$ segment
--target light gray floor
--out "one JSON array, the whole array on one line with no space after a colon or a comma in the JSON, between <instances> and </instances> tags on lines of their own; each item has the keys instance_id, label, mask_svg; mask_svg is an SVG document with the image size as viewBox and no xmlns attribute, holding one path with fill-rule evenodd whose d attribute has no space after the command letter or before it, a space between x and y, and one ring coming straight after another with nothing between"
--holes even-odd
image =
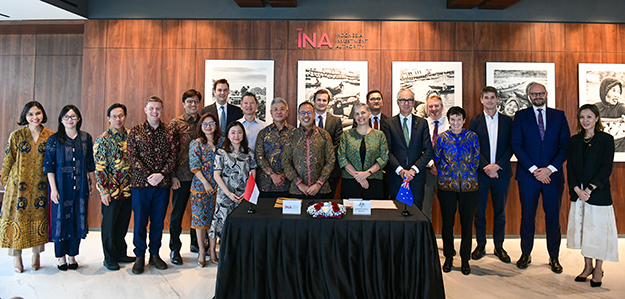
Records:
<instances>
[{"instance_id":1,"label":"light gray floor","mask_svg":"<svg viewBox=\"0 0 625 299\"><path fill-rule=\"evenodd\" d=\"M17 296L29 299L34 298L101 298L105 299L120 298L213 298L217 268L214 264L200 269L196 263L197 255L189 252L189 235L182 235L183 247L182 255L185 262L184 266L173 266L168 259L168 234L164 234L161 256L168 264L169 268L162 272L146 265L146 272L141 275L132 275L131 270L132 264L123 264L120 271L111 272L103 268L100 232L90 232L87 239L82 242L78 259L80 267L77 271L58 272L52 243L47 244L41 260L42 270L30 272L30 259L32 255L28 249L24 254L25 273L18 274L13 271L13 259L7 255L7 249L0 249L0 298L8 299ZM604 264L605 275L602 288L591 288L588 282L582 283L572 281L583 269L583 258L579 251L566 249L566 243L563 239L560 257L565 272L559 275L551 272L548 265L548 256L544 239L537 239L532 256L532 264L525 270L517 269L514 263L520 255L519 239L510 239L505 242L504 246L512 258L512 264L504 264L492 255L492 243L490 239L487 248L487 255L479 261L471 261L471 275L465 276L460 273L460 259L456 258L452 272L443 274L447 298L605 298L625 298L625 262ZM619 239L619 249L622 261L625 250L625 239ZM127 239L130 249L132 236L128 233ZM459 250L459 239L455 248ZM442 240L437 242L442 248Z\"/></svg>"}]
</instances>

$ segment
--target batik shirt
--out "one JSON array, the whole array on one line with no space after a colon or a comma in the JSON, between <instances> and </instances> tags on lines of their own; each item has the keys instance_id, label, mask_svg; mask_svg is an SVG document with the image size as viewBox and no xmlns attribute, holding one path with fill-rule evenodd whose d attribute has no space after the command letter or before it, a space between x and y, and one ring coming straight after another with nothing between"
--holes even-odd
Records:
<instances>
[{"instance_id":1,"label":"batik shirt","mask_svg":"<svg viewBox=\"0 0 625 299\"><path fill-rule=\"evenodd\" d=\"M173 171L175 167L176 157L176 143L167 124L160 122L156 129L150 126L147 120L144 123L137 125L130 130L127 147L129 160L131 169L131 178L130 182L131 188L162 188L171 186L171 179L170 175ZM149 184L147 178L154 173L160 173L165 177L156 187Z\"/></svg>"},{"instance_id":2,"label":"batik shirt","mask_svg":"<svg viewBox=\"0 0 625 299\"><path fill-rule=\"evenodd\" d=\"M289 190L290 182L287 178L282 186L276 186L271 179L271 174L282 174L284 171L282 165L282 154L285 148L288 144L295 127L287 123L283 126L282 130L278 130L276 125L272 123L259 132L257 137L255 150L257 162L262 171L257 171L256 178L257 183L260 190L266 192L285 192Z\"/></svg>"},{"instance_id":3,"label":"batik shirt","mask_svg":"<svg viewBox=\"0 0 625 299\"><path fill-rule=\"evenodd\" d=\"M190 171L189 156L189 146L191 141L197 138L197 129L199 122L199 115L194 118L189 114L185 113L184 114L171 120L169 125L172 129L172 133L177 144L176 152L177 156L176 166L174 171L171 176L177 178L181 181L192 181L193 177L193 173Z\"/></svg>"},{"instance_id":4,"label":"batik shirt","mask_svg":"<svg viewBox=\"0 0 625 299\"><path fill-rule=\"evenodd\" d=\"M342 168L343 178L353 179L354 178L344 167L350 163L356 171L365 171L372 167L375 163L379 164L381 170L384 168L388 161L389 151L387 141L383 132L378 130L371 130L368 134L364 135L358 134L356 127L347 131L342 135L340 145L338 149L338 164ZM360 150L363 137L365 142L366 152L364 159L364 165L361 163L362 159ZM383 175L382 171L377 171L369 176L369 179L383 179Z\"/></svg>"},{"instance_id":5,"label":"batik shirt","mask_svg":"<svg viewBox=\"0 0 625 299\"><path fill-rule=\"evenodd\" d=\"M96 168L95 173L97 182L96 186L101 196L109 194L112 201L113 200L127 199L131 197L130 184L130 167L127 156L127 142L129 130L125 129L121 132L111 126L110 128L97 138L94 145L94 157L96 164Z\"/></svg>"},{"instance_id":6,"label":"batik shirt","mask_svg":"<svg viewBox=\"0 0 625 299\"><path fill-rule=\"evenodd\" d=\"M324 194L332 192L327 181L334 167L336 158L334 154L334 148L330 134L326 131L315 126L306 133L302 127L296 128L291 136L290 142L282 156L282 165L286 176L291 182L289 192L292 194L302 194L297 185L301 183L311 186L318 182L321 186L319 193Z\"/></svg>"},{"instance_id":7,"label":"batik shirt","mask_svg":"<svg viewBox=\"0 0 625 299\"><path fill-rule=\"evenodd\" d=\"M458 134L453 134L451 129L442 133L438 136L434 150L435 152L435 161L438 172L438 188L443 190L457 192L468 192L478 190L477 172L479 164L479 143L476 133L464 129Z\"/></svg>"}]
</instances>

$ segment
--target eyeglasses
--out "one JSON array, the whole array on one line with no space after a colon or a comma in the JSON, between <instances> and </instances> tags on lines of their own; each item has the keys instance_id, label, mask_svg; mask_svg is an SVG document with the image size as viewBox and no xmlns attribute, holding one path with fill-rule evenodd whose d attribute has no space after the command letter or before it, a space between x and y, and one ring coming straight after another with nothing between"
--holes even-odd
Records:
<instances>
[{"instance_id":1,"label":"eyeglasses","mask_svg":"<svg viewBox=\"0 0 625 299\"><path fill-rule=\"evenodd\" d=\"M61 119L66 121L71 119L72 120L77 120L78 118L78 116L76 115L72 115L70 116L66 115L62 117L63 118Z\"/></svg>"},{"instance_id":2,"label":"eyeglasses","mask_svg":"<svg viewBox=\"0 0 625 299\"><path fill-rule=\"evenodd\" d=\"M305 116L310 115L314 112L312 111L300 111L299 113L301 116Z\"/></svg>"},{"instance_id":3,"label":"eyeglasses","mask_svg":"<svg viewBox=\"0 0 625 299\"><path fill-rule=\"evenodd\" d=\"M121 119L125 117L125 115L123 114L119 114L121 115L111 115L110 118L115 119Z\"/></svg>"},{"instance_id":4,"label":"eyeglasses","mask_svg":"<svg viewBox=\"0 0 625 299\"><path fill-rule=\"evenodd\" d=\"M204 127L208 126L212 126L216 124L215 122L204 122L200 124Z\"/></svg>"},{"instance_id":5,"label":"eyeglasses","mask_svg":"<svg viewBox=\"0 0 625 299\"><path fill-rule=\"evenodd\" d=\"M201 102L198 100L192 99L189 99L185 100L186 103L191 104L198 104Z\"/></svg>"},{"instance_id":6,"label":"eyeglasses","mask_svg":"<svg viewBox=\"0 0 625 299\"><path fill-rule=\"evenodd\" d=\"M414 98L411 98L407 99L398 99L399 102L404 103L414 102Z\"/></svg>"},{"instance_id":7,"label":"eyeglasses","mask_svg":"<svg viewBox=\"0 0 625 299\"><path fill-rule=\"evenodd\" d=\"M382 98L378 97L373 97L368 99L370 100L368 101L382 101Z\"/></svg>"},{"instance_id":8,"label":"eyeglasses","mask_svg":"<svg viewBox=\"0 0 625 299\"><path fill-rule=\"evenodd\" d=\"M542 97L547 93L545 92L533 92L529 94L533 97Z\"/></svg>"}]
</instances>

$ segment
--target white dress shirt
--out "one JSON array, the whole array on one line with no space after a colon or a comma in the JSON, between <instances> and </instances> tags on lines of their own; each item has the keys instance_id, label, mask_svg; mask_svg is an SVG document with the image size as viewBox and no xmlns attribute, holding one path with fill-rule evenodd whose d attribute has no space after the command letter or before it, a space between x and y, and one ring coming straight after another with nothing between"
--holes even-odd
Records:
<instances>
[{"instance_id":1,"label":"white dress shirt","mask_svg":"<svg viewBox=\"0 0 625 299\"><path fill-rule=\"evenodd\" d=\"M400 113L398 114L400 121L400 125L402 129L402 133L403 131L403 127L404 119L407 119L406 124L406 125L408 129L409 136L409 140L411 139L412 119L413 115L409 114L408 116L404 116ZM397 175L400 175L400 172L403 168L400 166L398 166L395 171ZM421 172L420 171L415 165L412 165L411 168L414 169L417 174Z\"/></svg>"},{"instance_id":2,"label":"white dress shirt","mask_svg":"<svg viewBox=\"0 0 625 299\"><path fill-rule=\"evenodd\" d=\"M430 117L426 118L426 121L427 119L429 130L430 136L433 140L433 134L435 126L434 121L438 121L438 135L439 135L449 129L449 124L446 119L445 117L439 117L441 118L435 120ZM426 168L431 168L434 163L434 159L431 159L426 166Z\"/></svg>"},{"instance_id":3,"label":"white dress shirt","mask_svg":"<svg viewBox=\"0 0 625 299\"><path fill-rule=\"evenodd\" d=\"M266 123L256 117L253 122L248 122L244 117L239 120L244 127L246 135L248 142L248 147L254 152L258 133L264 128L266 127Z\"/></svg>"},{"instance_id":4,"label":"white dress shirt","mask_svg":"<svg viewBox=\"0 0 625 299\"><path fill-rule=\"evenodd\" d=\"M315 122L314 120L315 125L319 126L319 116L323 117L322 118L323 126L324 129L326 129L327 119L327 111L322 114L319 114L315 112Z\"/></svg>"},{"instance_id":5,"label":"white dress shirt","mask_svg":"<svg viewBox=\"0 0 625 299\"><path fill-rule=\"evenodd\" d=\"M495 112L494 116L492 117L485 112L484 113L488 133L490 152L490 164L495 164L496 162L497 145L498 135L498 124L499 116L498 118L499 113Z\"/></svg>"}]
</instances>

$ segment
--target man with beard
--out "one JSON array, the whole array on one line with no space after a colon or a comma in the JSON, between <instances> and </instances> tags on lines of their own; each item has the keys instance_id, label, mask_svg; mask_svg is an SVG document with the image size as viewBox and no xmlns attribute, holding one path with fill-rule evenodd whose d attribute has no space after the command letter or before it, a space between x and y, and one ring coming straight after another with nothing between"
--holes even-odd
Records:
<instances>
[{"instance_id":1,"label":"man with beard","mask_svg":"<svg viewBox=\"0 0 625 299\"><path fill-rule=\"evenodd\" d=\"M563 269L558 260L561 237L559 217L561 196L564 188L564 176L562 166L566 159L566 153L570 136L569 128L563 111L546 107L547 93L545 86L539 83L532 82L529 86L528 96L532 103L532 107L517 112L513 123L512 136L512 149L518 160L516 172L522 211L521 228L520 232L522 254L517 263L517 268L524 269L531 263L531 253L534 241L535 225L535 217L540 195L542 194L547 238L547 246L550 257L549 262L552 272L561 273Z\"/></svg>"}]
</instances>

